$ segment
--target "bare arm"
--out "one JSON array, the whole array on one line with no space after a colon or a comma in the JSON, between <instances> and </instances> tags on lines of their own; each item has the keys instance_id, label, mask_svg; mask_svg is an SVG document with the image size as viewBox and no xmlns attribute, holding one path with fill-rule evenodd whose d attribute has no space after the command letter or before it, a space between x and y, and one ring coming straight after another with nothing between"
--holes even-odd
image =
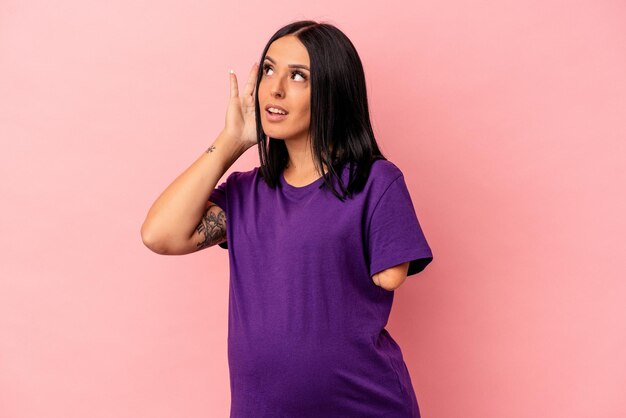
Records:
<instances>
[{"instance_id":1,"label":"bare arm","mask_svg":"<svg viewBox=\"0 0 626 418\"><path fill-rule=\"evenodd\" d=\"M372 279L376 285L381 287L386 290L391 291L397 289L406 280L409 266L410 262L407 262L394 266L382 271L377 273L372 276Z\"/></svg>"},{"instance_id":2,"label":"bare arm","mask_svg":"<svg viewBox=\"0 0 626 418\"><path fill-rule=\"evenodd\" d=\"M226 215L222 208L221 208L209 200L207 203L207 208L200 222L197 226L192 236L190 248L188 252L196 251L227 241Z\"/></svg>"},{"instance_id":3,"label":"bare arm","mask_svg":"<svg viewBox=\"0 0 626 418\"><path fill-rule=\"evenodd\" d=\"M237 78L233 70L229 71L230 93L226 117L226 125L211 146L188 168L181 174L164 190L151 207L141 228L142 242L153 251L159 254L180 255L203 249L226 240L226 218L223 210L208 200L209 196L216 187L219 180L235 161L249 148L257 143L255 111L255 82L259 64L255 63L250 71L243 96L239 96Z\"/></svg>"},{"instance_id":4,"label":"bare arm","mask_svg":"<svg viewBox=\"0 0 626 418\"><path fill-rule=\"evenodd\" d=\"M222 131L210 147L188 168L181 174L164 190L151 207L141 228L141 239L147 247L159 254L175 255L184 254L211 246L225 240L225 216L223 210L207 200L217 185L219 180L228 169L252 144L246 144L227 135L226 131Z\"/></svg>"}]
</instances>

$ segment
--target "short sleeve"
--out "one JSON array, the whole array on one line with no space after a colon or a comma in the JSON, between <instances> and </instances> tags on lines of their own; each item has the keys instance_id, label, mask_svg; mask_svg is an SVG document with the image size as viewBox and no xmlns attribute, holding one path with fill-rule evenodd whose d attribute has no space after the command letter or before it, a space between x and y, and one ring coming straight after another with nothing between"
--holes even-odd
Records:
<instances>
[{"instance_id":1,"label":"short sleeve","mask_svg":"<svg viewBox=\"0 0 626 418\"><path fill-rule=\"evenodd\" d=\"M214 203L222 209L226 214L228 220L228 213L227 190L227 180L217 186L211 193L208 200ZM228 249L228 240L218 244L222 249Z\"/></svg>"},{"instance_id":2,"label":"short sleeve","mask_svg":"<svg viewBox=\"0 0 626 418\"><path fill-rule=\"evenodd\" d=\"M368 227L365 235L369 264L370 276L381 271L399 264L410 262L407 277L423 270L433 259L432 252L419 223L409 192L405 183L404 176L400 175L388 186L370 212L368 218Z\"/></svg>"}]
</instances>

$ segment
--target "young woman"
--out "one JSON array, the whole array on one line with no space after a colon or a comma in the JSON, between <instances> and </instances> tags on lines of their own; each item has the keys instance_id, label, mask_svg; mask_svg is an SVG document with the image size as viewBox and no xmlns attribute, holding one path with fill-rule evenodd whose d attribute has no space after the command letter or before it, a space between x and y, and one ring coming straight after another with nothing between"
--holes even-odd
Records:
<instances>
[{"instance_id":1,"label":"young woman","mask_svg":"<svg viewBox=\"0 0 626 418\"><path fill-rule=\"evenodd\" d=\"M231 396L231 418L290 417L420 417L419 410L411 380L400 348L385 328L392 305L394 292L408 276L421 272L434 258L419 223L401 170L380 153L370 124L364 73L360 59L351 41L334 25L300 20L283 27L273 35L262 52L260 64L253 65L243 95L239 97L236 75L230 72L230 97L224 129L206 152L162 193L150 210L142 228L143 243L158 254L184 254L216 245L229 250L230 274L228 348ZM260 165L249 171L234 171L218 186L218 181L237 158L254 145L258 145Z\"/></svg>"}]
</instances>

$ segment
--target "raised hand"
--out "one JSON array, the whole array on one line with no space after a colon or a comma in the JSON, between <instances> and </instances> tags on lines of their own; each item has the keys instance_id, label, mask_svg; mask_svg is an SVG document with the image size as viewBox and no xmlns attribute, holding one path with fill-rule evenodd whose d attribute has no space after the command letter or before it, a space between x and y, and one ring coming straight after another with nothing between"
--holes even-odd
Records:
<instances>
[{"instance_id":1,"label":"raised hand","mask_svg":"<svg viewBox=\"0 0 626 418\"><path fill-rule=\"evenodd\" d=\"M239 92L237 78L234 72L230 73L230 96L227 111L224 130L232 137L242 141L247 148L257 144L256 122L255 111L255 101L254 97L257 71L258 71L258 65L256 62L251 68L242 97L239 96Z\"/></svg>"}]
</instances>

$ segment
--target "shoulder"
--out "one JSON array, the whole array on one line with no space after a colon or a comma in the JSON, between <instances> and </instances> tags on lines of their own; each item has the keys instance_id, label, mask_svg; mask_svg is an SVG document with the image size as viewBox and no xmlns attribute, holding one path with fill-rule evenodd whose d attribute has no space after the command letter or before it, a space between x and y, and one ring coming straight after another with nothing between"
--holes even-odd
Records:
<instances>
[{"instance_id":1,"label":"shoulder","mask_svg":"<svg viewBox=\"0 0 626 418\"><path fill-rule=\"evenodd\" d=\"M370 175L371 177L381 181L390 182L394 180L403 175L402 171L397 165L390 161L381 159L375 161L372 165Z\"/></svg>"},{"instance_id":2,"label":"shoulder","mask_svg":"<svg viewBox=\"0 0 626 418\"><path fill-rule=\"evenodd\" d=\"M258 174L259 167L254 167L253 169L246 171L233 171L227 178L227 182L231 185L242 185L249 184L254 181Z\"/></svg>"},{"instance_id":3,"label":"shoulder","mask_svg":"<svg viewBox=\"0 0 626 418\"><path fill-rule=\"evenodd\" d=\"M397 165L390 161L380 159L382 160L377 160L372 164L367 183L367 188L370 189L372 197L380 197L388 188L392 184L399 178L403 177L403 173Z\"/></svg>"}]
</instances>

